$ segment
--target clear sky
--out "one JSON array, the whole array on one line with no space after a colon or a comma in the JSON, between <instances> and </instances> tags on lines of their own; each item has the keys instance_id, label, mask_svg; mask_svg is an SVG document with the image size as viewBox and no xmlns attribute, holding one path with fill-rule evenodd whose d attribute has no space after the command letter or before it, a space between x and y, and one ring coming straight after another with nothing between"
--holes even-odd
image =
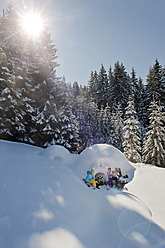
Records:
<instances>
[{"instance_id":1,"label":"clear sky","mask_svg":"<svg viewBox=\"0 0 165 248\"><path fill-rule=\"evenodd\" d=\"M149 71L149 67L153 65L157 57L161 65L165 66L165 0L13 0L16 4L19 12L22 6L32 6L43 13L47 17L52 35L53 42L58 50L57 55L58 57L57 62L62 65L57 69L57 76L65 76L67 82L72 82L76 81L82 85L87 84L92 70L99 72L102 62L107 72L111 64L113 70L114 64L117 60L125 65L127 73L130 73L132 67L134 67L138 77L141 76L144 82ZM1 0L0 9L2 14L2 8L5 7L8 0Z\"/></svg>"}]
</instances>

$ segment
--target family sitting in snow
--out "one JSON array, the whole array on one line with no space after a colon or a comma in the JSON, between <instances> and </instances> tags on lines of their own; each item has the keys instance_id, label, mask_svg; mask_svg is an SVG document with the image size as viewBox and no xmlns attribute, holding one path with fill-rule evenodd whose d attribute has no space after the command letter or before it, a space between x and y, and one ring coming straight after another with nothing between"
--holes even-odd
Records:
<instances>
[{"instance_id":1,"label":"family sitting in snow","mask_svg":"<svg viewBox=\"0 0 165 248\"><path fill-rule=\"evenodd\" d=\"M111 170L110 166L107 171L107 177L103 174L105 173L96 173L95 177L94 174L94 169L91 169L91 171L87 171L87 175L85 181L88 186L93 186L94 188L98 188L99 185L104 185L104 184L110 187L117 187L121 185L120 177L122 176L120 167L115 169L116 170Z\"/></svg>"}]
</instances>

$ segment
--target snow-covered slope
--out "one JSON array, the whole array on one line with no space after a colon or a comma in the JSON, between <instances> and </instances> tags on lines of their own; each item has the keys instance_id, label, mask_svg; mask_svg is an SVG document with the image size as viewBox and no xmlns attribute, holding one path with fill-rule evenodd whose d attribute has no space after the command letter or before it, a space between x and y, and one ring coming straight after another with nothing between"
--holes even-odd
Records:
<instances>
[{"instance_id":1,"label":"snow-covered slope","mask_svg":"<svg viewBox=\"0 0 165 248\"><path fill-rule=\"evenodd\" d=\"M131 191L136 188L135 185L130 188L134 181L138 180L138 173L134 172L135 168L129 164L123 155L115 148L105 145L97 145L89 148L80 155L73 155L68 153L63 147L53 146L45 150L43 149L22 144L0 141L0 232L0 248L64 248L99 248L103 247L108 248L131 248L142 247L147 248L156 247L163 248L165 245L165 231L160 226L156 224L151 212L152 205L146 204L146 199L141 199L140 193L138 196ZM82 178L87 169L94 164L100 163L108 165L110 160L111 167L120 167L129 172L133 179L128 185L128 191L121 192L112 189L108 190L94 190L88 187L83 183ZM161 188L158 191L161 199ZM150 195L154 200L155 195ZM92 156L96 156L94 160Z\"/></svg>"},{"instance_id":2,"label":"snow-covered slope","mask_svg":"<svg viewBox=\"0 0 165 248\"><path fill-rule=\"evenodd\" d=\"M132 165L136 168L135 175L134 179L127 186L129 192L135 195L145 202L149 207L150 205L150 210L152 214L152 217L156 223L165 229L165 169L163 168L156 167L151 165L138 164L134 164Z\"/></svg>"}]
</instances>

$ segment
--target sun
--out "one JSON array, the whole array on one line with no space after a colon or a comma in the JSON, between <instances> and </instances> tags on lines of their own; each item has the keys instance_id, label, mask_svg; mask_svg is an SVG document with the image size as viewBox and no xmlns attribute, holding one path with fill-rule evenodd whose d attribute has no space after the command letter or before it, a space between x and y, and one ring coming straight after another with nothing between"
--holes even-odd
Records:
<instances>
[{"instance_id":1,"label":"sun","mask_svg":"<svg viewBox=\"0 0 165 248\"><path fill-rule=\"evenodd\" d=\"M29 12L30 13L26 13L23 17L22 15L21 22L21 24L23 29L27 34L29 36L34 39L39 37L41 35L43 28L43 21L42 17L38 14L37 13Z\"/></svg>"}]
</instances>

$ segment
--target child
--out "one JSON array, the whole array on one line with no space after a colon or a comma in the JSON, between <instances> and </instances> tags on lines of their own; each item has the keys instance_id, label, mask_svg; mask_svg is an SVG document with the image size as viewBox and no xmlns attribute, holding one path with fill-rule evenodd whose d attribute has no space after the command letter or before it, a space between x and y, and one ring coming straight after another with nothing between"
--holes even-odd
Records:
<instances>
[{"instance_id":1,"label":"child","mask_svg":"<svg viewBox=\"0 0 165 248\"><path fill-rule=\"evenodd\" d=\"M115 168L116 174L119 178L120 177L122 176L121 172L121 168Z\"/></svg>"},{"instance_id":2,"label":"child","mask_svg":"<svg viewBox=\"0 0 165 248\"><path fill-rule=\"evenodd\" d=\"M87 184L90 184L94 187L96 187L98 183L95 179L94 176L94 171L92 168L91 171L87 171L87 175L85 181Z\"/></svg>"},{"instance_id":3,"label":"child","mask_svg":"<svg viewBox=\"0 0 165 248\"><path fill-rule=\"evenodd\" d=\"M99 176L97 179L99 185L104 185L105 181L103 177L104 176Z\"/></svg>"},{"instance_id":4,"label":"child","mask_svg":"<svg viewBox=\"0 0 165 248\"><path fill-rule=\"evenodd\" d=\"M112 172L110 167L109 166L107 173L107 175L108 179L106 183L108 184L106 185L110 185L108 186L113 187L112 178Z\"/></svg>"},{"instance_id":5,"label":"child","mask_svg":"<svg viewBox=\"0 0 165 248\"><path fill-rule=\"evenodd\" d=\"M117 186L118 180L117 176L115 171L113 169L112 173L112 177L111 181L112 179L112 183L113 185L111 186Z\"/></svg>"}]
</instances>

